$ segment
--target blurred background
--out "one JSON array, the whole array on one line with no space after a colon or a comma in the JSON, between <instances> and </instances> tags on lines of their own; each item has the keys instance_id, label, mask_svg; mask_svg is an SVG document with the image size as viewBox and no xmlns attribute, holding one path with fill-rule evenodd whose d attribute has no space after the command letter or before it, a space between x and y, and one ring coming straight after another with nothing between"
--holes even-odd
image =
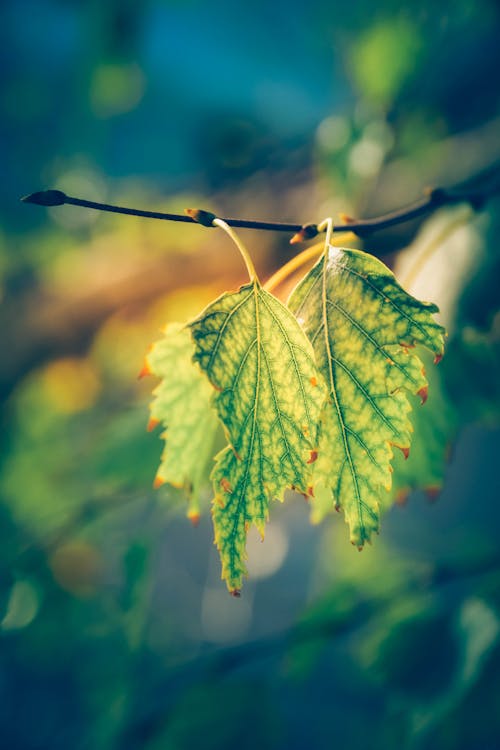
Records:
<instances>
[{"instance_id":1,"label":"blurred background","mask_svg":"<svg viewBox=\"0 0 500 750\"><path fill-rule=\"evenodd\" d=\"M384 516L381 536L360 554L351 547L341 515L312 526L304 499L291 495L285 505L273 504L265 543L249 535L249 579L239 600L227 596L212 538L207 486L201 523L194 529L185 518L186 502L181 490L151 488L162 447L159 435L145 432L153 382L136 380L147 347L166 322L191 318L214 296L245 281L244 265L222 233L195 226L109 215L67 206L47 209L19 203L20 195L54 187L79 197L137 207L181 212L187 206L202 207L226 216L308 222L340 213L366 218L407 204L429 185L453 185L500 161L500 6L493 0L423 0L405 5L394 0L290 3L163 0L128 1L5 0L0 7L0 192L1 428L0 437L0 734L2 748L26 750L351 747L486 750L500 749L500 484L498 475L500 382L500 202L494 195L479 213L460 205L365 239L365 249L382 255L411 292L437 303L449 332L446 357L436 369L429 363L430 397L424 409L414 404L416 435L409 461L395 460L394 506ZM242 231L263 279L293 254L285 234Z\"/></svg>"}]
</instances>

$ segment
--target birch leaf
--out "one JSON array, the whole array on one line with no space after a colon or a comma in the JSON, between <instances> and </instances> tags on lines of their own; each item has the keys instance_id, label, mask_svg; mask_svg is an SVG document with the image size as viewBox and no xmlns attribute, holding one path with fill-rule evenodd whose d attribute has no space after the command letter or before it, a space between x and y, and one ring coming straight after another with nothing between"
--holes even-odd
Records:
<instances>
[{"instance_id":1,"label":"birch leaf","mask_svg":"<svg viewBox=\"0 0 500 750\"><path fill-rule=\"evenodd\" d=\"M158 376L162 379L153 392L154 398L150 407L151 414L149 430L160 424L165 428L162 437L166 442L155 481L155 487L166 483L185 488L189 497L188 515L195 523L199 516L199 498L201 489L208 479L208 466L211 460L218 423L217 415L211 404L212 388L199 368L192 360L194 347L189 329L181 324L172 324L167 327L163 338L154 343L145 360L145 372Z\"/></svg>"},{"instance_id":2,"label":"birch leaf","mask_svg":"<svg viewBox=\"0 0 500 750\"><path fill-rule=\"evenodd\" d=\"M402 456L396 455L394 459L394 469L392 489L390 495L390 502L403 503L412 490L421 490L432 500L440 493L447 468L447 462L458 426L458 417L456 406L448 397L441 378L443 370L435 368L428 372L429 386L429 398L425 409L416 408L413 417L415 432L412 440L411 455L407 461L402 460ZM430 357L425 357L426 366Z\"/></svg>"},{"instance_id":3,"label":"birch leaf","mask_svg":"<svg viewBox=\"0 0 500 750\"><path fill-rule=\"evenodd\" d=\"M255 280L233 293L224 294L209 306L190 326L196 344L195 359L216 389L215 402L219 416L225 427L229 445L216 456L216 465L212 474L215 495L213 509L215 540L222 560L222 574L231 593L238 594L245 574L245 546L248 529L253 523L263 536L268 514L269 499L282 499L286 488L293 487L306 495L312 483L312 465L317 453L317 429L320 411L326 395L324 384L315 364L311 344L290 311Z\"/></svg>"},{"instance_id":4,"label":"birch leaf","mask_svg":"<svg viewBox=\"0 0 500 750\"><path fill-rule=\"evenodd\" d=\"M330 247L292 293L289 304L313 344L318 366L326 381L329 395L322 414L314 484L321 498L321 509L325 508L325 490L329 492L331 505L343 510L350 529L351 542L360 548L379 527L380 504L391 486L392 446L397 446L408 456L412 429L409 417L410 406L407 393L419 394L423 402L427 394L427 383L421 361L414 351L416 343L425 346L440 360L443 350L443 329L432 317L439 310L435 305L421 302L407 294L382 262L360 251Z\"/></svg>"}]
</instances>

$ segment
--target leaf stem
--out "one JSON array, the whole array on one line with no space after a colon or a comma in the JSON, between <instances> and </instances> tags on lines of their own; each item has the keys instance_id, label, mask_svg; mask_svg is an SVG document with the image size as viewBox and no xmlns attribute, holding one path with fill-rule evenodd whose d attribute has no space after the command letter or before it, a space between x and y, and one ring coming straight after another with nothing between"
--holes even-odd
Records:
<instances>
[{"instance_id":1,"label":"leaf stem","mask_svg":"<svg viewBox=\"0 0 500 750\"><path fill-rule=\"evenodd\" d=\"M214 225L224 230L233 241L238 249L245 263L251 282L257 282L259 281L254 264L247 249L235 232L232 229L223 219L215 218L212 223Z\"/></svg>"},{"instance_id":2,"label":"leaf stem","mask_svg":"<svg viewBox=\"0 0 500 750\"><path fill-rule=\"evenodd\" d=\"M286 279L309 261L319 256L323 249L323 242L312 245L305 249L277 270L267 281L264 285L264 289L269 292L273 290L278 286Z\"/></svg>"},{"instance_id":3,"label":"leaf stem","mask_svg":"<svg viewBox=\"0 0 500 750\"><path fill-rule=\"evenodd\" d=\"M324 248L324 241L313 245L307 248L294 257L275 272L267 281L263 287L268 291L272 291L296 271L320 255ZM356 239L356 236L350 232L344 232L334 239L330 244L338 245L342 243Z\"/></svg>"},{"instance_id":4,"label":"leaf stem","mask_svg":"<svg viewBox=\"0 0 500 750\"><path fill-rule=\"evenodd\" d=\"M318 232L326 231L326 235L324 243L324 248L325 246L326 250L331 243L331 238L334 227L333 220L330 216L318 224Z\"/></svg>"}]
</instances>

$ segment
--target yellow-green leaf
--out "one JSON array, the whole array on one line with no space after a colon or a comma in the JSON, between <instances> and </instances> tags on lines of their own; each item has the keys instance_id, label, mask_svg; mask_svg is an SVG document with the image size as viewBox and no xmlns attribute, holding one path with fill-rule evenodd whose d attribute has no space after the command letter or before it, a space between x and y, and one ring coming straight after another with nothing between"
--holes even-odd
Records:
<instances>
[{"instance_id":1,"label":"yellow-green leaf","mask_svg":"<svg viewBox=\"0 0 500 750\"><path fill-rule=\"evenodd\" d=\"M412 416L415 432L412 439L411 454L406 462L400 454L394 457L394 470L390 501L403 503L410 492L416 489L423 491L430 499L434 499L441 490L447 466L447 457L454 439L457 427L457 414L455 406L446 394L442 380L442 368L433 368L428 370L429 388L429 398L425 409L416 408ZM430 357L426 356L423 361L429 364Z\"/></svg>"},{"instance_id":2,"label":"yellow-green leaf","mask_svg":"<svg viewBox=\"0 0 500 750\"><path fill-rule=\"evenodd\" d=\"M439 359L442 355L444 330L432 317L439 310L435 305L418 301L405 292L385 265L375 258L357 250L341 249L329 246L325 253L292 293L289 304L313 344L319 368L326 381L329 395L322 414L317 461L315 465L315 487L320 500L316 518L325 511L325 490L330 494L330 505L344 510L353 545L362 546L379 527L379 505L391 485L392 446L397 446L408 455L412 429L408 414L411 409L406 393L419 394L425 401L427 386L423 366L413 347L420 344L431 350Z\"/></svg>"},{"instance_id":3,"label":"yellow-green leaf","mask_svg":"<svg viewBox=\"0 0 500 750\"><path fill-rule=\"evenodd\" d=\"M215 403L221 420L225 426L229 444L216 458L216 465L212 474L215 494L213 509L215 539L222 559L222 573L230 591L237 594L246 571L244 562L247 530L253 522L263 535L270 498L282 499L286 488L293 487L305 494L309 492L313 462L316 456L319 413L326 394L323 381L315 364L311 344L289 310L255 281L234 293L224 294L211 304L191 326L196 346L195 358L216 389Z\"/></svg>"},{"instance_id":4,"label":"yellow-green leaf","mask_svg":"<svg viewBox=\"0 0 500 750\"><path fill-rule=\"evenodd\" d=\"M212 389L197 365L192 360L194 348L189 329L179 324L172 324L166 328L164 337L154 343L146 358L146 371L163 379L153 391L154 399L151 404L150 430L160 423L165 429L162 435L166 442L155 482L156 487L166 482L186 489L190 497L188 515L194 522L199 516L199 494L208 477L207 467L212 456L218 423L217 415L211 404Z\"/></svg>"}]
</instances>

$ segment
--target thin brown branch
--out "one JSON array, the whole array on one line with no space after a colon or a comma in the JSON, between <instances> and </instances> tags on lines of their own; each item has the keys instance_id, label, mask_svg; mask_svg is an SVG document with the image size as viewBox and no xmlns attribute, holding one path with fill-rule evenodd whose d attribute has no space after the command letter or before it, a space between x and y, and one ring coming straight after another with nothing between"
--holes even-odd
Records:
<instances>
[{"instance_id":1,"label":"thin brown branch","mask_svg":"<svg viewBox=\"0 0 500 750\"><path fill-rule=\"evenodd\" d=\"M377 231L427 215L444 206L467 202L476 210L481 209L489 198L500 191L500 161L474 175L464 182L448 188L427 189L421 199L405 207L380 216L361 220L348 219L335 226L333 230L337 232L345 231L346 227L353 233L360 237L364 237ZM190 210L190 215L175 214L136 209L95 202L69 196L58 190L49 190L30 194L21 199L25 202L45 206L72 205L102 211L186 223L204 223L197 220L196 211ZM318 234L317 224L305 224L261 221L224 217L223 221L232 227L293 233L295 241L309 239Z\"/></svg>"}]
</instances>

